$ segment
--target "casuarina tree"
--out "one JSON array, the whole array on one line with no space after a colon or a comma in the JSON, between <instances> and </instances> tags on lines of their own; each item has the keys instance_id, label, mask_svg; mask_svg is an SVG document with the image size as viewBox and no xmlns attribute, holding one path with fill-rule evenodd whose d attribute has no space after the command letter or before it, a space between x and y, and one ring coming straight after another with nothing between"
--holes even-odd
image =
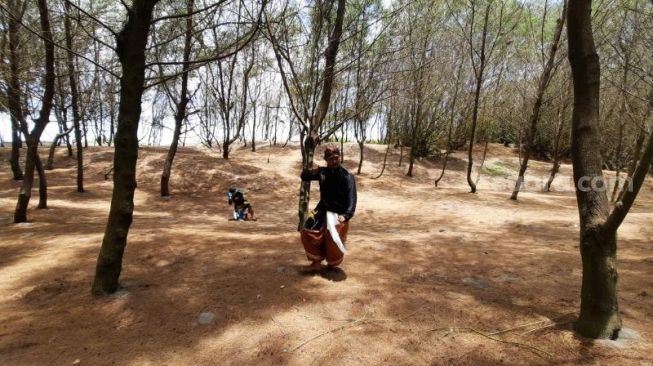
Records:
<instances>
[{"instance_id":1,"label":"casuarina tree","mask_svg":"<svg viewBox=\"0 0 653 366\"><path fill-rule=\"evenodd\" d=\"M115 137L114 170L113 181L114 185L109 216L96 268L92 291L96 295L115 292L118 287L118 281L122 267L122 259L133 214L134 204L134 192L136 188L136 165L138 153L138 139L137 134L141 111L141 100L144 88L145 70L145 51L152 20L152 11L159 0L134 0L132 5L128 10L128 18L122 30L116 35L117 51L122 70L117 133Z\"/></svg>"},{"instance_id":2,"label":"casuarina tree","mask_svg":"<svg viewBox=\"0 0 653 366\"><path fill-rule=\"evenodd\" d=\"M617 246L617 231L631 207L640 189L653 160L653 136L648 138L648 142L633 176L632 189L626 192L610 214L605 182L602 173L602 162L600 148L600 136L598 128L599 114L600 64L593 37L591 17L591 0L570 0L567 18L568 26L569 59L572 70L574 90L574 106L572 120L572 157L577 200L580 217L580 248L582 263L581 309L579 317L575 324L576 331L583 336L593 338L617 338L622 325L618 307L616 254Z\"/></svg>"}]
</instances>

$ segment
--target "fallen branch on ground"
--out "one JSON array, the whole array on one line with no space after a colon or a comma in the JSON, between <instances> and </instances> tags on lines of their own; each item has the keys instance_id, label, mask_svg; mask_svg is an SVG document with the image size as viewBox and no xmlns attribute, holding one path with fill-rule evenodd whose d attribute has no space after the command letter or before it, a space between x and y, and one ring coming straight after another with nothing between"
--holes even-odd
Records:
<instances>
[{"instance_id":1,"label":"fallen branch on ground","mask_svg":"<svg viewBox=\"0 0 653 366\"><path fill-rule=\"evenodd\" d=\"M491 333L488 333L488 335L492 336L501 334L513 331L514 330L520 329L539 324L549 322L554 322L553 326L554 325L559 324L556 321L571 315L575 315L577 313L575 312L569 312L571 313L564 314L558 317L550 319L546 319L538 321L520 325L514 327Z\"/></svg>"},{"instance_id":2,"label":"fallen branch on ground","mask_svg":"<svg viewBox=\"0 0 653 366\"><path fill-rule=\"evenodd\" d=\"M303 342L297 346L293 348L290 352L294 352L305 345L325 335L349 328L359 325L375 323L390 322L400 322L413 316L419 312L427 304L425 303L420 306L413 312L409 314L399 318L375 319L366 319L367 313L362 317L358 319L350 321L349 323L339 326L319 334Z\"/></svg>"},{"instance_id":3,"label":"fallen branch on ground","mask_svg":"<svg viewBox=\"0 0 653 366\"><path fill-rule=\"evenodd\" d=\"M545 360L549 362L553 360L553 355L548 352L531 345L523 343L511 341L503 340L492 336L482 332L474 328L464 327L466 328L460 328L446 327L444 328L437 328L429 330L432 331L438 331L447 330L447 335L454 332L465 333L474 333L494 341L512 345L532 351L532 353ZM548 358L544 357L545 354Z\"/></svg>"}]
</instances>

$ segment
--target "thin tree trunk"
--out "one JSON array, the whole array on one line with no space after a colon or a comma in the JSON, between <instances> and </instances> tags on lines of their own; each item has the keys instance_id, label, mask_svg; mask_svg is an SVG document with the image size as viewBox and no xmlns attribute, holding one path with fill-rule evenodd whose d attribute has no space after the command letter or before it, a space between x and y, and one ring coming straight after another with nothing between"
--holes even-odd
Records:
<instances>
[{"instance_id":1,"label":"thin tree trunk","mask_svg":"<svg viewBox=\"0 0 653 366\"><path fill-rule=\"evenodd\" d=\"M158 0L135 0L128 12L128 20L117 37L117 51L122 68L118 122L115 144L113 181L114 185L108 221L97 263L95 276L92 288L93 294L98 295L115 292L118 288L118 282L122 267L122 260L129 229L132 222L134 205L134 192L136 188L136 165L138 154L138 141L137 134L141 111L141 100L144 88L145 66L145 51L152 18L152 11Z\"/></svg>"},{"instance_id":2,"label":"thin tree trunk","mask_svg":"<svg viewBox=\"0 0 653 366\"><path fill-rule=\"evenodd\" d=\"M559 42L566 17L567 3L565 0L563 6L561 17L558 19L547 62L543 70L538 87L536 97L530 119L529 129L527 133L527 138L526 145L518 176L511 197L512 200L517 200L518 194L524 179L525 174L531 154L533 145L537 131L537 127L544 94L551 78Z\"/></svg>"},{"instance_id":3,"label":"thin tree trunk","mask_svg":"<svg viewBox=\"0 0 653 366\"><path fill-rule=\"evenodd\" d=\"M277 146L277 139L278 127L278 123L275 123L274 128L273 141L273 145L276 146ZM284 145L284 147L289 142L291 138L291 134L289 133L288 139Z\"/></svg>"},{"instance_id":4,"label":"thin tree trunk","mask_svg":"<svg viewBox=\"0 0 653 366\"><path fill-rule=\"evenodd\" d=\"M567 114L566 112L568 103L567 102L567 97L568 93L566 93L561 102L561 106L558 113L558 123L554 145L554 153L553 155L554 159L550 175L543 189L544 192L549 192L553 181L558 172L559 172L561 156L560 151L560 144L563 132L566 124L565 123Z\"/></svg>"},{"instance_id":5,"label":"thin tree trunk","mask_svg":"<svg viewBox=\"0 0 653 366\"><path fill-rule=\"evenodd\" d=\"M10 163L14 180L18 181L23 179L23 173L20 167L19 158L20 160L20 153L21 137L20 132L18 128L16 119L11 112L12 134L12 146L10 159Z\"/></svg>"},{"instance_id":6,"label":"thin tree trunk","mask_svg":"<svg viewBox=\"0 0 653 366\"><path fill-rule=\"evenodd\" d=\"M256 132L257 114L257 110L256 101L254 101L253 104L252 108L253 114L252 128L251 149L252 152L256 152L256 138L255 140Z\"/></svg>"},{"instance_id":7,"label":"thin tree trunk","mask_svg":"<svg viewBox=\"0 0 653 366\"><path fill-rule=\"evenodd\" d=\"M9 8L13 15L8 17L9 61L10 73L7 87L8 107L12 126L12 148L10 162L14 181L24 180L23 170L21 170L19 161L20 157L20 149L22 145L21 132L21 126L24 122L23 112L21 103L20 74L18 66L20 62L19 49L20 40L19 37L19 13L22 19L23 12L19 8L19 3L15 0L8 1Z\"/></svg>"},{"instance_id":8,"label":"thin tree trunk","mask_svg":"<svg viewBox=\"0 0 653 366\"><path fill-rule=\"evenodd\" d=\"M471 180L471 176L473 165L473 150L475 143L475 139L478 116L478 110L480 94L481 90L482 80L480 77L477 80L475 92L475 98L473 110L472 123L469 141L468 153L467 176L467 181L470 188L470 193L476 193L476 187L475 183Z\"/></svg>"},{"instance_id":9,"label":"thin tree trunk","mask_svg":"<svg viewBox=\"0 0 653 366\"><path fill-rule=\"evenodd\" d=\"M87 135L88 137L87 130L87 123L85 120L81 120L80 118L80 124L82 129L84 142L84 148L88 148L88 142Z\"/></svg>"},{"instance_id":10,"label":"thin tree trunk","mask_svg":"<svg viewBox=\"0 0 653 366\"><path fill-rule=\"evenodd\" d=\"M99 122L99 129L97 139L98 146L102 146L103 142L106 143L106 139L104 133L104 104L102 98L102 91L103 87L100 75L100 69L98 66L100 63L100 54L98 42L94 40L93 44L94 56L94 60L96 64L94 68L94 78L93 89L90 94L94 96L97 103L99 119L96 117L96 122ZM92 33L95 39L97 32L97 27L94 23L92 27ZM93 11L92 4L90 10Z\"/></svg>"},{"instance_id":11,"label":"thin tree trunk","mask_svg":"<svg viewBox=\"0 0 653 366\"><path fill-rule=\"evenodd\" d=\"M641 151L645 140L646 134L643 130L640 130L636 142L635 146L633 150L633 157L627 175L621 188L618 197L617 201L621 201L624 195L632 181L632 177L638 165L641 155Z\"/></svg>"},{"instance_id":12,"label":"thin tree trunk","mask_svg":"<svg viewBox=\"0 0 653 366\"><path fill-rule=\"evenodd\" d=\"M391 145L391 141L388 141L388 143L385 154L384 155L384 159L381 172L380 171L379 175L371 179L376 179L380 178L383 174L385 170L387 162L387 158L390 150Z\"/></svg>"},{"instance_id":13,"label":"thin tree trunk","mask_svg":"<svg viewBox=\"0 0 653 366\"><path fill-rule=\"evenodd\" d=\"M489 139L486 139L480 165L477 172L477 176L475 182L474 181L475 186L478 185L484 164L486 160L487 153L489 145Z\"/></svg>"},{"instance_id":14,"label":"thin tree trunk","mask_svg":"<svg viewBox=\"0 0 653 366\"><path fill-rule=\"evenodd\" d=\"M421 126L420 127L421 117L421 99L419 91L418 93L415 110L414 121L411 136L411 146L409 154L409 166L407 171L406 176L413 177L413 168L415 156L415 150L417 146L417 135Z\"/></svg>"},{"instance_id":15,"label":"thin tree trunk","mask_svg":"<svg viewBox=\"0 0 653 366\"><path fill-rule=\"evenodd\" d=\"M466 173L467 180L471 193L476 193L476 184L472 181L471 177L473 165L473 151L475 143L475 139L478 117L478 113L480 101L480 97L484 75L486 59L486 46L490 9L492 4L488 1L485 11L483 29L482 41L480 53L479 68L476 74L476 81L472 119L472 124L470 134L468 152L467 175Z\"/></svg>"},{"instance_id":16,"label":"thin tree trunk","mask_svg":"<svg viewBox=\"0 0 653 366\"><path fill-rule=\"evenodd\" d=\"M450 120L447 139L447 145L442 169L439 177L435 179L434 184L435 187L438 187L439 182L441 181L445 173L448 161L448 158L452 150L452 146L453 127L455 120L455 115L458 96L463 63L461 62L458 67L455 86L454 90L454 94L451 106Z\"/></svg>"},{"instance_id":17,"label":"thin tree trunk","mask_svg":"<svg viewBox=\"0 0 653 366\"><path fill-rule=\"evenodd\" d=\"M426 56L426 51L428 44L428 36L424 40L422 55L421 55L419 71L415 75L416 77L414 81L415 90L414 111L414 123L412 127L411 146L409 157L409 166L406 176L413 177L413 169L415 157L415 152L418 145L417 139L418 135L421 131L422 109L422 92L424 72L424 64Z\"/></svg>"},{"instance_id":18,"label":"thin tree trunk","mask_svg":"<svg viewBox=\"0 0 653 366\"><path fill-rule=\"evenodd\" d=\"M56 146L58 141L65 136L67 136L74 129L71 126L68 130L63 132L56 135L49 149L48 159L46 165L45 169L48 170L52 170L53 168L54 156Z\"/></svg>"},{"instance_id":19,"label":"thin tree trunk","mask_svg":"<svg viewBox=\"0 0 653 366\"><path fill-rule=\"evenodd\" d=\"M114 141L115 127L115 106L114 85L114 81L113 77L109 76L109 91L108 89L109 97L109 113L110 117L109 136L107 143L107 146L111 146Z\"/></svg>"},{"instance_id":20,"label":"thin tree trunk","mask_svg":"<svg viewBox=\"0 0 653 366\"><path fill-rule=\"evenodd\" d=\"M287 138L281 148L285 148L290 141L291 141L293 128L293 120L294 120L291 115L289 118L289 132ZM276 138L276 134L278 123L278 108L277 111L277 117L275 121L274 130L275 130L274 137L274 146L278 145L277 144Z\"/></svg>"},{"instance_id":21,"label":"thin tree trunk","mask_svg":"<svg viewBox=\"0 0 653 366\"><path fill-rule=\"evenodd\" d=\"M357 175L359 175L361 174L362 166L364 158L364 150L365 140L363 140L359 142L358 143L360 151L359 160L357 171Z\"/></svg>"},{"instance_id":22,"label":"thin tree trunk","mask_svg":"<svg viewBox=\"0 0 653 366\"><path fill-rule=\"evenodd\" d=\"M183 122L186 117L187 104L189 103L188 94L189 63L192 46L192 16L186 17L186 27L184 49L183 60L184 64L182 76L180 99L177 105L177 110L175 116L175 127L171 144L165 161L160 183L160 190L161 197L170 197L169 186L169 181L171 173L171 169L177 150ZM194 4L194 0L187 0L187 13L190 14L193 12Z\"/></svg>"},{"instance_id":23,"label":"thin tree trunk","mask_svg":"<svg viewBox=\"0 0 653 366\"><path fill-rule=\"evenodd\" d=\"M248 66L243 73L243 77L241 85L243 86L240 115L237 122L236 131L233 138L229 138L229 132L228 128L223 141L223 158L228 160L230 151L230 147L235 141L241 137L241 134L244 129L246 113L246 107L247 97L249 82L249 75L254 65L255 56L253 51L252 54L252 58ZM233 70L230 74L230 77L233 77ZM229 123L225 118L225 123L228 124ZM225 115L229 115L226 112Z\"/></svg>"},{"instance_id":24,"label":"thin tree trunk","mask_svg":"<svg viewBox=\"0 0 653 366\"><path fill-rule=\"evenodd\" d=\"M63 76L58 76L57 76L56 80L57 92L55 97L58 97L58 107L54 109L59 125L59 129L60 133L62 133L69 130L67 123L68 114L67 109L65 96L68 94L64 89L63 82ZM65 143L67 148L68 156L71 157L73 156L72 146L70 142L70 135L66 134L64 137ZM57 66L56 68L61 75L65 72L59 67L59 63L57 62ZM57 145L61 145L61 141L59 141Z\"/></svg>"},{"instance_id":25,"label":"thin tree trunk","mask_svg":"<svg viewBox=\"0 0 653 366\"><path fill-rule=\"evenodd\" d=\"M611 195L610 202L614 202L619 188L619 184L621 169L621 155L622 151L623 137L625 125L623 121L620 124L619 128L618 143L616 151L616 164L615 179L615 183Z\"/></svg>"},{"instance_id":26,"label":"thin tree trunk","mask_svg":"<svg viewBox=\"0 0 653 366\"><path fill-rule=\"evenodd\" d=\"M622 92L620 104L620 113L621 119L619 127L619 132L618 143L616 151L616 162L615 183L611 195L610 202L615 202L619 188L620 175L622 166L621 157L622 153L625 124L623 117L627 112L627 97L626 88L628 81L628 77L630 65L630 46L626 49L622 47L624 62L623 69L624 67L621 83ZM626 22L627 12L624 18L624 23ZM625 24L621 26L623 30Z\"/></svg>"},{"instance_id":27,"label":"thin tree trunk","mask_svg":"<svg viewBox=\"0 0 653 366\"><path fill-rule=\"evenodd\" d=\"M344 162L344 145L345 135L346 123L343 123L341 127L341 134L340 145L341 161Z\"/></svg>"},{"instance_id":28,"label":"thin tree trunk","mask_svg":"<svg viewBox=\"0 0 653 366\"><path fill-rule=\"evenodd\" d=\"M18 198L14 216L14 223L27 222L27 210L31 196L34 176L34 171L37 163L40 164L38 156L38 146L41 134L49 121L49 116L52 109L52 104L54 93L55 74L54 67L54 47L49 18L47 0L38 0L38 5L40 20L40 24L45 52L45 66L44 89L38 118L34 122L34 126L31 133L28 132L28 127L26 121L20 120L22 133L26 136L27 151L25 167L25 174ZM47 183L43 177L40 183L44 185ZM43 194L47 191L42 190Z\"/></svg>"},{"instance_id":29,"label":"thin tree trunk","mask_svg":"<svg viewBox=\"0 0 653 366\"><path fill-rule=\"evenodd\" d=\"M518 153L518 160L520 167L522 164L522 145L523 131L523 127L521 121L518 130L519 130L518 137L517 145Z\"/></svg>"},{"instance_id":30,"label":"thin tree trunk","mask_svg":"<svg viewBox=\"0 0 653 366\"><path fill-rule=\"evenodd\" d=\"M70 3L64 0L65 12L64 23L67 52L67 69L69 76L73 116L73 120L76 144L77 170L77 192L83 193L84 189L83 182L84 178L83 163L83 154L80 125L81 121L79 110L78 99L79 96L77 86L77 81L75 71L74 56L72 52L73 46L70 19ZM86 130L85 132L85 140L86 146L88 145L86 138Z\"/></svg>"},{"instance_id":31,"label":"thin tree trunk","mask_svg":"<svg viewBox=\"0 0 653 366\"><path fill-rule=\"evenodd\" d=\"M386 168L387 160L392 142L391 133L392 127L392 110L390 107L388 110L388 120L386 124L388 132L387 133L387 146L386 151L384 155L384 159L381 172L380 171L379 175L371 179L377 179L381 177L383 175Z\"/></svg>"},{"instance_id":32,"label":"thin tree trunk","mask_svg":"<svg viewBox=\"0 0 653 366\"><path fill-rule=\"evenodd\" d=\"M40 157L37 152L35 164L39 179L39 202L37 208L40 209L47 209L47 182L45 174Z\"/></svg>"}]
</instances>

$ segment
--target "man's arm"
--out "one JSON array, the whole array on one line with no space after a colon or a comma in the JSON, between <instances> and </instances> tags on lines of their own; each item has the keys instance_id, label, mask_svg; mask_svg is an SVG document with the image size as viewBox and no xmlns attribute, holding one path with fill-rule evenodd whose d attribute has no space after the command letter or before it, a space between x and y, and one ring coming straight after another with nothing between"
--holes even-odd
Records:
<instances>
[{"instance_id":1,"label":"man's arm","mask_svg":"<svg viewBox=\"0 0 653 366\"><path fill-rule=\"evenodd\" d=\"M357 201L357 194L355 182L354 177L350 172L347 176L347 182L346 187L348 204L344 214L342 215L346 221L350 220L354 215L356 207Z\"/></svg>"},{"instance_id":2,"label":"man's arm","mask_svg":"<svg viewBox=\"0 0 653 366\"><path fill-rule=\"evenodd\" d=\"M319 180L319 172L320 168L319 166L315 166L311 169L303 169L301 174L300 176L303 181Z\"/></svg>"}]
</instances>

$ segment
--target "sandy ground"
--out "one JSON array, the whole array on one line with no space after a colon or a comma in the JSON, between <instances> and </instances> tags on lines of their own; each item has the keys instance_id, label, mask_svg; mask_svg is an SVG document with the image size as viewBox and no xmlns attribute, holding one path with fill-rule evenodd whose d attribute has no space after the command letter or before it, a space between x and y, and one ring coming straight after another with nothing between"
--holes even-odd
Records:
<instances>
[{"instance_id":1,"label":"sandy ground","mask_svg":"<svg viewBox=\"0 0 653 366\"><path fill-rule=\"evenodd\" d=\"M575 336L570 325L578 311L581 268L578 247L578 217L574 195L567 190L571 166L564 165L554 193L537 193L537 183L516 202L508 200L518 160L511 150L492 145L477 194L469 194L463 175L463 154L455 156L439 188L433 188L433 178L439 173L440 161L419 161L413 178L405 177L406 164L399 168L399 150L392 150L385 175L374 181L383 160L384 146L369 146L362 174L357 177L359 205L349 233L349 251L341 272L306 276L297 271L306 261L295 230L300 155L297 147L261 147L255 154L244 148L233 150L231 161L222 160L218 151L186 148L179 151L171 181L172 200L161 200L157 190L165 149L145 148L140 151L135 214L123 263L122 290L107 299L90 296L90 286L107 216L112 184L102 176L111 164L112 148L88 148L85 159L87 193L75 193L75 161L59 149L54 170L49 171L49 210L36 210L37 193L33 193L28 224L11 224L19 184L9 178L8 149L2 149L0 167L0 365L452 365L606 365L652 365L653 315L653 193L650 179L619 232L620 307L626 329L619 341L592 341ZM229 185L244 187L260 218L257 222L231 222L225 193ZM547 173L549 163L532 162L529 179L536 183ZM345 146L345 167L355 171L358 151L354 144ZM312 206L318 193L314 186Z\"/></svg>"}]
</instances>

